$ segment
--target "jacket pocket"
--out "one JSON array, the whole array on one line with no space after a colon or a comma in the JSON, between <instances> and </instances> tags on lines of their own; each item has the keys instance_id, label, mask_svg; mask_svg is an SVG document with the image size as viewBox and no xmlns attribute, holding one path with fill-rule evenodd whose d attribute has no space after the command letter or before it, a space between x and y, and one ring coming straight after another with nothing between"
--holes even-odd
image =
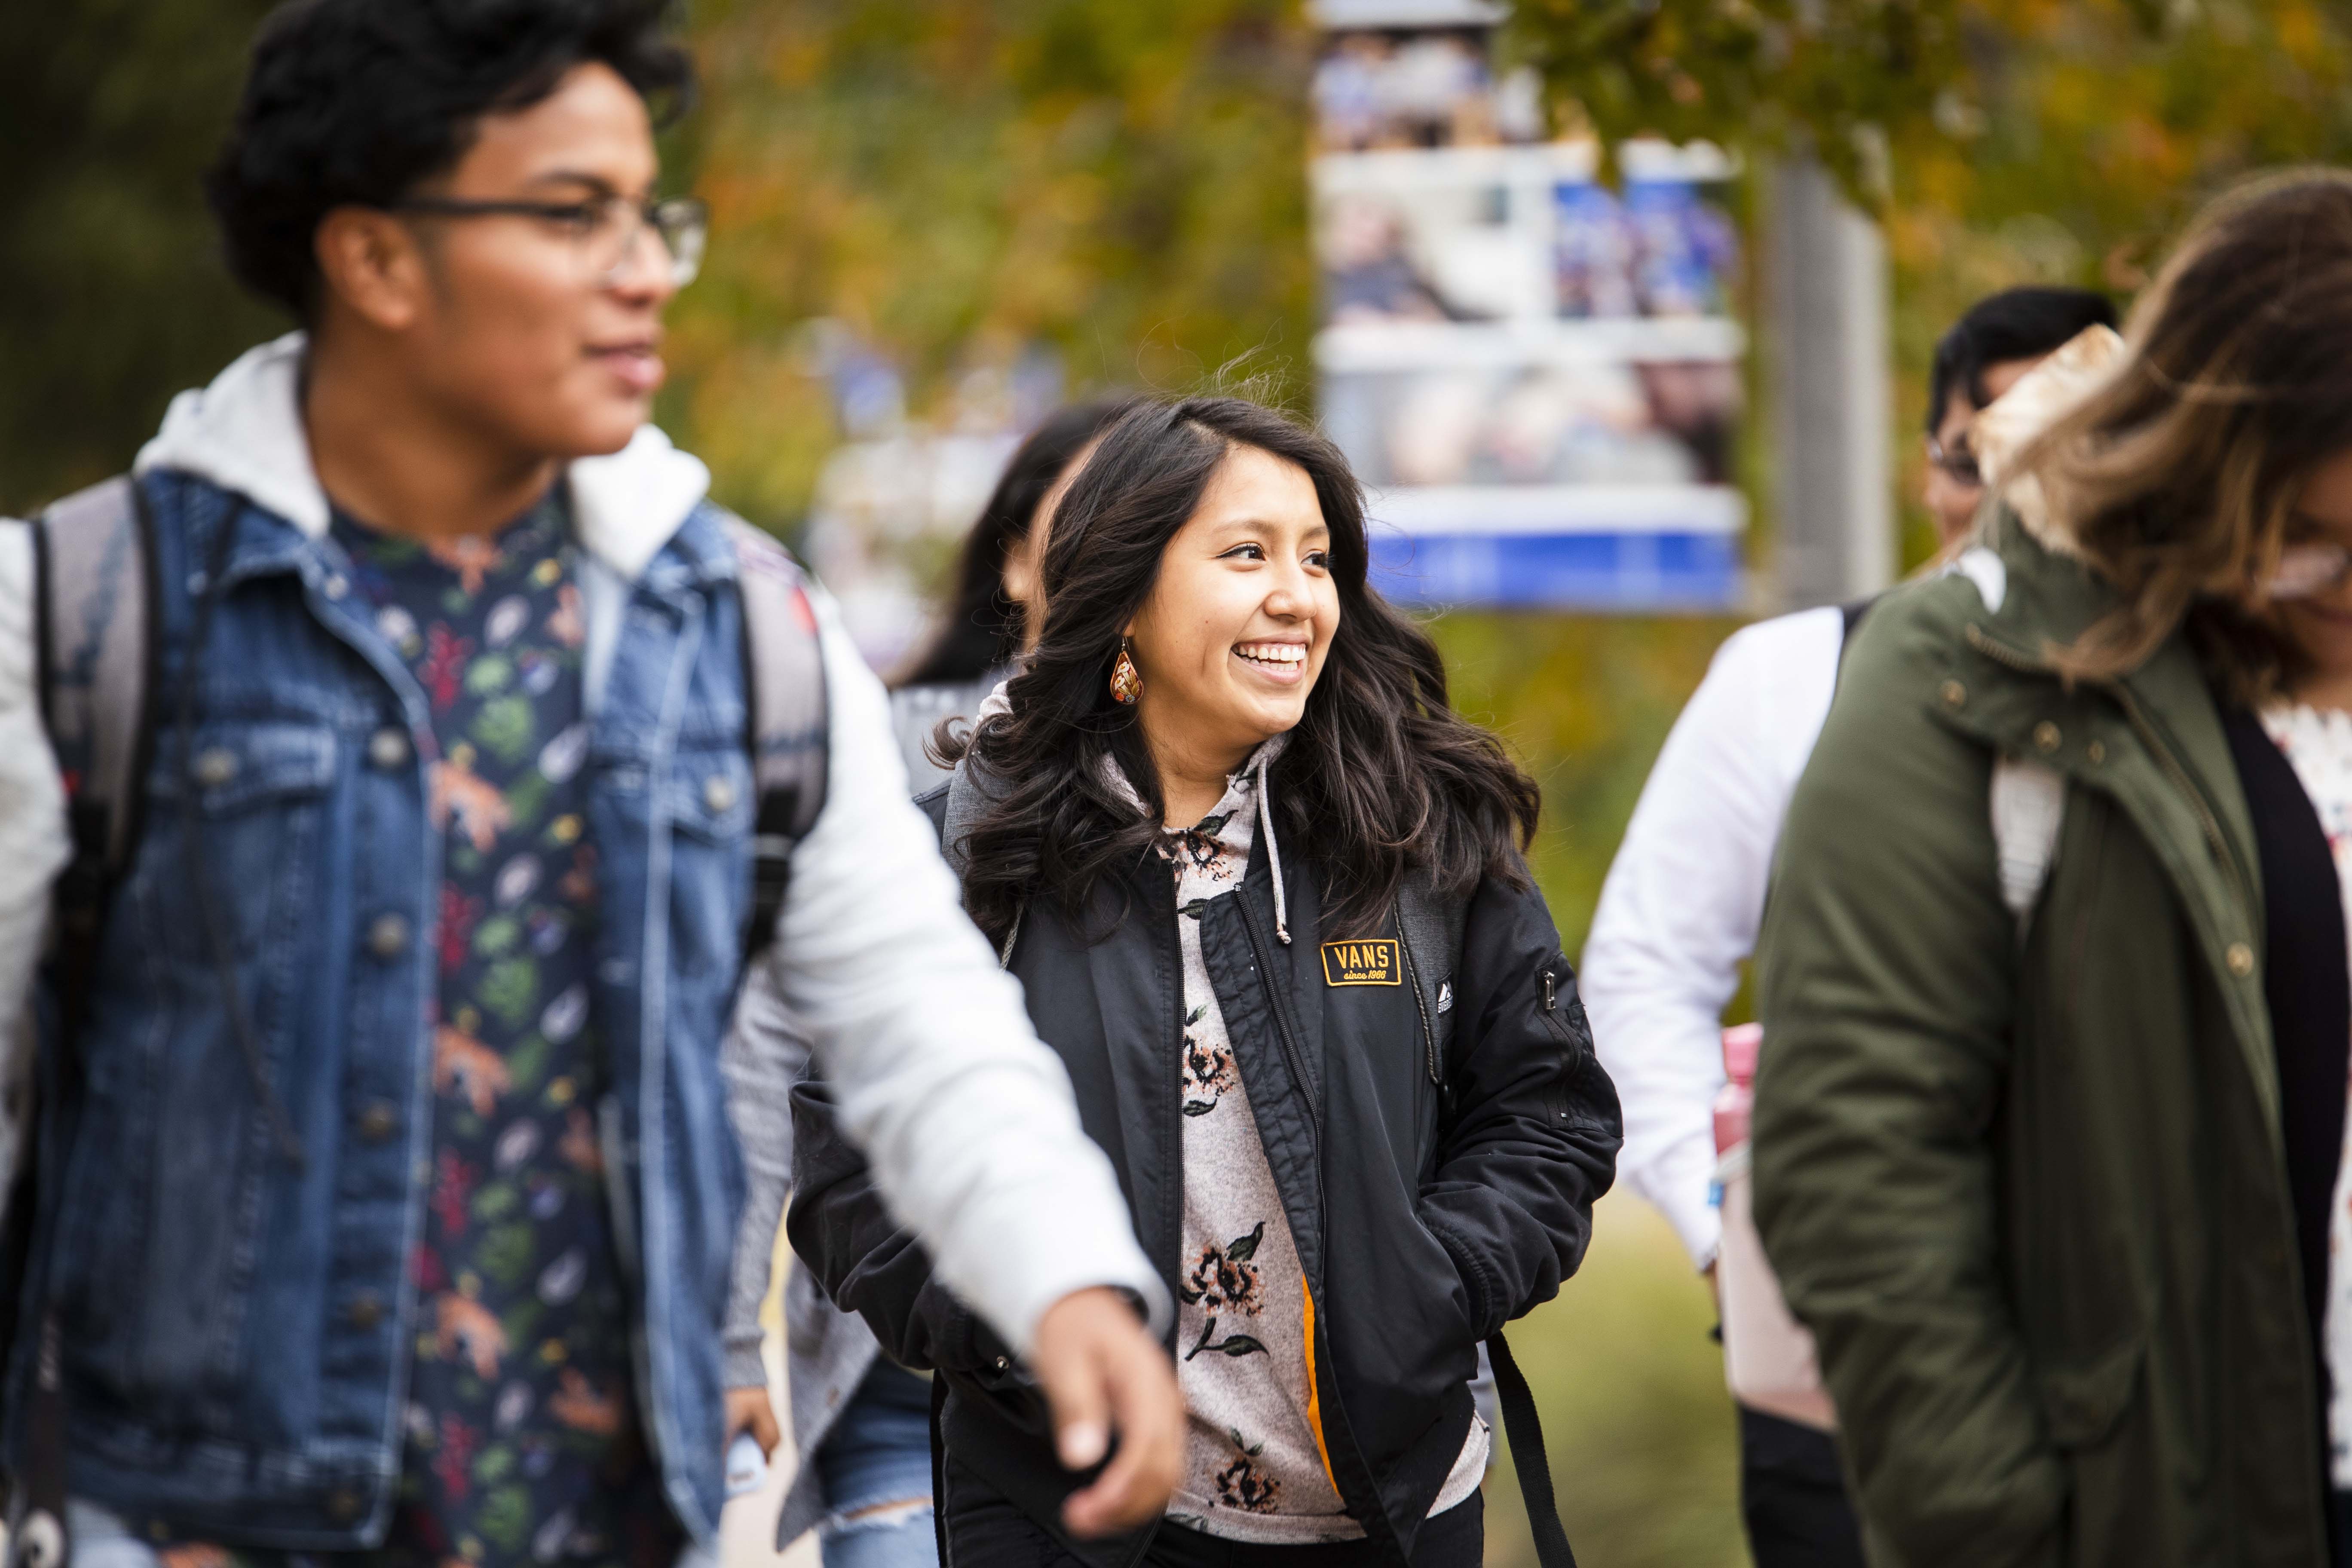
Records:
<instances>
[{"instance_id":1,"label":"jacket pocket","mask_svg":"<svg viewBox=\"0 0 2352 1568\"><path fill-rule=\"evenodd\" d=\"M137 859L112 908L100 962L100 994L84 1037L87 1097L64 1189L54 1279L81 1373L163 1423L195 1421L241 1383L251 1278L272 1182L299 1180L275 1153L245 1046L228 1026L222 1004L224 984L237 986L261 1073L282 1096L299 977L335 960L320 949L316 911L333 876L320 850L340 740L331 724L262 718L200 724L184 752L170 728L160 735Z\"/></svg>"},{"instance_id":2,"label":"jacket pocket","mask_svg":"<svg viewBox=\"0 0 2352 1568\"><path fill-rule=\"evenodd\" d=\"M263 720L201 724L184 751L176 731L160 733L147 790L148 817L127 895L142 913L142 937L168 957L209 964L216 935L226 934L230 952L245 958L281 936L289 905L325 880L316 861L324 798L336 775L339 738L331 726L312 721ZM200 860L205 875L202 889L191 886L191 873Z\"/></svg>"}]
</instances>

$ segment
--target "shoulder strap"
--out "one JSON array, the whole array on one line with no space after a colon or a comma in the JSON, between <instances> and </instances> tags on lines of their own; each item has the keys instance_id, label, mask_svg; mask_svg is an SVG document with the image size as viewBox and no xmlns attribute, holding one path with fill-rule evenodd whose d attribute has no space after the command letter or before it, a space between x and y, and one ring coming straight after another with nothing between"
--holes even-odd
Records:
<instances>
[{"instance_id":1,"label":"shoulder strap","mask_svg":"<svg viewBox=\"0 0 2352 1568\"><path fill-rule=\"evenodd\" d=\"M814 825L825 801L829 761L828 712L823 657L815 616L807 596L807 580L797 562L772 537L731 515L725 523L737 552L742 609L748 745L757 797L754 825L754 897L742 941L746 963L769 944L785 900L793 850Z\"/></svg>"},{"instance_id":2,"label":"shoulder strap","mask_svg":"<svg viewBox=\"0 0 2352 1568\"><path fill-rule=\"evenodd\" d=\"M131 478L119 477L56 502L33 523L35 655L40 710L65 785L73 852L54 889L60 1045L36 1094L58 1093L61 1079L78 1069L73 1041L84 1018L109 896L136 846L153 730L158 589L152 525L142 496ZM34 1324L21 1522L8 1542L10 1562L24 1568L57 1568L71 1557L66 1527L65 1416L59 1332L54 1311L43 1309ZM5 1232L0 1232L0 1360L13 1360L25 1323L20 1320L40 1177L52 1160L40 1145L45 1108L27 1108L25 1149L6 1205Z\"/></svg>"},{"instance_id":3,"label":"shoulder strap","mask_svg":"<svg viewBox=\"0 0 2352 1568\"><path fill-rule=\"evenodd\" d=\"M1530 1388L1517 1365L1502 1332L1497 1331L1485 1342L1495 1375L1498 1399L1508 1435L1514 1468L1528 1520L1539 1568L1576 1568L1576 1559L1560 1519L1539 1417Z\"/></svg>"},{"instance_id":4,"label":"shoulder strap","mask_svg":"<svg viewBox=\"0 0 2352 1568\"><path fill-rule=\"evenodd\" d=\"M110 890L131 859L138 839L155 725L157 582L152 526L143 497L130 478L120 477L56 502L34 524L36 645L42 714L66 789L74 852L57 890L60 969L68 1025L77 1024Z\"/></svg>"},{"instance_id":5,"label":"shoulder strap","mask_svg":"<svg viewBox=\"0 0 2352 1568\"><path fill-rule=\"evenodd\" d=\"M1837 657L1837 675L1842 676L1843 667L1859 625L1882 595L1874 594L1841 605L1842 636Z\"/></svg>"}]
</instances>

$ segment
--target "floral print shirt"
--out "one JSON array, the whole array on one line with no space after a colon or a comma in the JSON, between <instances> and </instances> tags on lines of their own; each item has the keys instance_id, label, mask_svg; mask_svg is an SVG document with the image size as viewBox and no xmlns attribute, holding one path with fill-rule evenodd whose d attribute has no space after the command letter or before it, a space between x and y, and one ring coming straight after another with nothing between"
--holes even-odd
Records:
<instances>
[{"instance_id":1,"label":"floral print shirt","mask_svg":"<svg viewBox=\"0 0 2352 1568\"><path fill-rule=\"evenodd\" d=\"M426 753L432 821L444 834L444 872L433 939L439 979L431 1032L431 1186L412 1268L417 1290L398 1504L383 1547L320 1560L430 1568L536 1563L577 1568L670 1568L685 1543L647 1454L633 1391L628 1313L614 1244L594 1114L608 1073L590 1008L597 858L585 831L582 600L573 578L567 513L560 491L498 535L423 542L380 534L339 515L332 528L379 628L423 687L432 717ZM283 1563L312 1554L230 1552L205 1543L165 1550L164 1568L216 1568L236 1561Z\"/></svg>"},{"instance_id":2,"label":"floral print shirt","mask_svg":"<svg viewBox=\"0 0 2352 1568\"><path fill-rule=\"evenodd\" d=\"M2314 808L2330 847L2345 903L2347 931L2352 932L2352 713L2298 705L2275 707L2260 714L2264 729L2292 765ZM2345 1156L2340 1160L2331 1211L2329 1278L2324 1323L2325 1358L2333 1385L2328 1423L2331 1480L2338 1489L2352 1489L2352 1115L2347 1119Z\"/></svg>"},{"instance_id":3,"label":"floral print shirt","mask_svg":"<svg viewBox=\"0 0 2352 1568\"><path fill-rule=\"evenodd\" d=\"M1228 1539L1276 1545L1360 1540L1365 1531L1346 1511L1323 1454L1314 1410L1307 1283L1204 959L1201 926L1208 904L1240 887L1255 840L1257 762L1277 755L1286 737L1276 737L1232 778L1219 804L1192 828L1165 831L1160 847L1174 876L1183 973L1182 1158L1184 1185L1177 1341L1180 1383L1190 1413L1186 1460L1167 1515L1172 1522ZM1475 1419L1470 1437L1431 1511L1442 1511L1465 1500L1483 1479L1489 1435Z\"/></svg>"}]
</instances>

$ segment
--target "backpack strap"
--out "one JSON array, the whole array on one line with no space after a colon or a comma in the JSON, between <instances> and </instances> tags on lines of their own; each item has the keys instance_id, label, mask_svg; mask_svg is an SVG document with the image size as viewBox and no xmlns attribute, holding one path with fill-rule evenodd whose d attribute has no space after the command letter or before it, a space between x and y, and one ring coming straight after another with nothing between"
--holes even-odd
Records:
<instances>
[{"instance_id":1,"label":"backpack strap","mask_svg":"<svg viewBox=\"0 0 2352 1568\"><path fill-rule=\"evenodd\" d=\"M142 496L129 477L118 477L55 503L34 524L36 646L42 714L65 786L73 855L57 887L58 955L68 1027L79 1026L109 894L136 847L155 729L158 595L152 524Z\"/></svg>"},{"instance_id":2,"label":"backpack strap","mask_svg":"<svg viewBox=\"0 0 2352 1568\"><path fill-rule=\"evenodd\" d=\"M44 1167L58 1163L42 1143L43 1096L58 1094L79 1068L75 1041L88 1014L89 995L110 896L136 847L153 732L158 591L152 525L143 497L129 477L118 477L52 504L33 524L35 656L40 710L65 785L72 854L53 891L60 1027L58 1047L27 1110L24 1151L10 1191L0 1247L0 1349L12 1364L21 1341L31 1237ZM9 1542L9 1558L21 1568L61 1568L71 1553L66 1527L65 1424L60 1336L54 1311L43 1304L36 1314L19 1522Z\"/></svg>"},{"instance_id":3,"label":"backpack strap","mask_svg":"<svg viewBox=\"0 0 2352 1568\"><path fill-rule=\"evenodd\" d=\"M829 760L828 711L823 656L816 620L807 595L807 579L798 563L771 536L731 515L725 523L737 554L743 623L742 647L747 700L747 742L757 797L753 833L754 889L751 910L741 937L746 963L771 943L788 889L792 852L814 825L825 802Z\"/></svg>"},{"instance_id":4,"label":"backpack strap","mask_svg":"<svg viewBox=\"0 0 2352 1568\"><path fill-rule=\"evenodd\" d=\"M1528 1519L1539 1568L1576 1568L1576 1559L1561 1521L1538 1413L1530 1389L1516 1363L1501 1331L1485 1342L1493 1368L1499 1402L1509 1437L1514 1468Z\"/></svg>"}]
</instances>

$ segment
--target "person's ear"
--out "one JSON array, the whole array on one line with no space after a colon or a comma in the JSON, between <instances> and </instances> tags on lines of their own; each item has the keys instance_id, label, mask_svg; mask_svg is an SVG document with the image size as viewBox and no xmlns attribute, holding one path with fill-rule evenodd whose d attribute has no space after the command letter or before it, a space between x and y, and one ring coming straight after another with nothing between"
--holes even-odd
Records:
<instances>
[{"instance_id":1,"label":"person's ear","mask_svg":"<svg viewBox=\"0 0 2352 1568\"><path fill-rule=\"evenodd\" d=\"M426 261L415 230L393 214L357 205L333 208L321 220L314 237L314 250L324 285L352 311L383 331L401 331L415 324L427 304L430 282Z\"/></svg>"}]
</instances>

